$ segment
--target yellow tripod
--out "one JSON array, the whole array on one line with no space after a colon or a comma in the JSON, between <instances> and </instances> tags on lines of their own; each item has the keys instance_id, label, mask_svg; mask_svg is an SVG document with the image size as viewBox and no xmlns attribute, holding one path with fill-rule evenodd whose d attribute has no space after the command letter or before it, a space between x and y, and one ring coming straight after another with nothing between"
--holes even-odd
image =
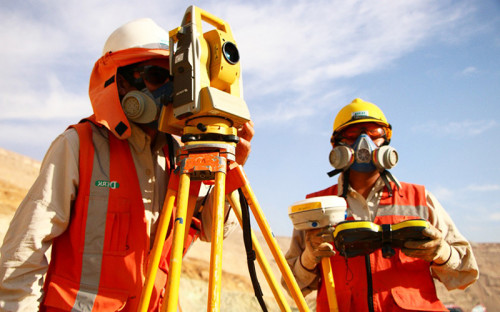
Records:
<instances>
[{"instance_id":1,"label":"yellow tripod","mask_svg":"<svg viewBox=\"0 0 500 312\"><path fill-rule=\"evenodd\" d=\"M202 117L194 120L184 128L184 133L192 136L193 140L185 143L178 158L178 189L170 182L165 200L152 252L146 279L141 298L138 311L147 311L170 219L177 198L177 206L173 230L174 234L165 299L161 311L173 312L177 311L182 259L186 229L189 225L194 208L194 199L189 197L189 189L193 180L214 181L213 194L214 198L209 283L207 311L219 311L222 273L222 248L224 217L224 206L226 197L234 210L241 224L242 220L241 208L235 190L240 188L274 257L293 298L300 311L309 311L306 302L277 243L263 214L258 202L242 169L234 160L236 143L222 140L211 140L216 138L236 136L236 130L228 120L218 117ZM253 248L257 255L258 262L282 311L291 311L282 293L278 283L272 274L268 263L255 237L252 232Z\"/></svg>"}]
</instances>

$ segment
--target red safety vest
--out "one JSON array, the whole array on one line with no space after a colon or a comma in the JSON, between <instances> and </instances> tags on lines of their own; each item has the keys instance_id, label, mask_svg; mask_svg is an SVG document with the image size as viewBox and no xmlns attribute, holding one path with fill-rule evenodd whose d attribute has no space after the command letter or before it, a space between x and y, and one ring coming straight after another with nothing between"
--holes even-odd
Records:
<instances>
[{"instance_id":1,"label":"red safety vest","mask_svg":"<svg viewBox=\"0 0 500 312\"><path fill-rule=\"evenodd\" d=\"M368 257L360 256L347 259L341 256L339 252L330 259L334 276L335 290L340 311L448 311L437 297L435 286L430 271L430 264L426 261L416 258L408 257L402 253L400 249L395 249L395 255L388 259L384 258L380 249L372 253ZM391 198L385 188L381 198L376 218L373 222L377 224L394 224L406 220L419 218L428 219L428 209L426 203L425 188L420 185L401 183L401 187ZM320 281L317 297L317 312L329 311L325 284ZM306 197L330 195L338 195L338 187L335 185L324 190L310 194ZM396 190L395 184L391 187Z\"/></svg>"},{"instance_id":2,"label":"red safety vest","mask_svg":"<svg viewBox=\"0 0 500 312\"><path fill-rule=\"evenodd\" d=\"M99 146L102 160L96 158L93 139L100 134L93 131L90 122L84 122L70 127L76 128L80 140L79 163L79 184L78 193L71 214L71 220L65 232L53 240L51 260L44 286L45 297L39 311L136 311L139 303L143 284L146 277L148 256L150 251L150 238L148 234L145 210L135 167L127 140L120 140L108 131L109 153L102 153L103 145ZM166 240L150 304L149 311L159 311L166 281L173 231L169 230L169 235ZM193 218L192 227L189 231L186 247L198 237L199 220ZM169 151L165 146L164 151L167 160ZM96 122L92 116L86 120ZM168 160L166 166L170 170L170 164Z\"/></svg>"}]
</instances>

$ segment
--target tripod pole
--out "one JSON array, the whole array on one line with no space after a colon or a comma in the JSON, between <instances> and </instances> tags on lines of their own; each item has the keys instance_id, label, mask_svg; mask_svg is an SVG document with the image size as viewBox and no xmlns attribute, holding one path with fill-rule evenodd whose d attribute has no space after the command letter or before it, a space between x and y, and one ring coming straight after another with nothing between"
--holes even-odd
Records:
<instances>
[{"instance_id":1,"label":"tripod pole","mask_svg":"<svg viewBox=\"0 0 500 312\"><path fill-rule=\"evenodd\" d=\"M276 261L291 294L296 304L300 311L310 311L305 300L286 260L274 237L266 220L258 202L251 188L248 180L245 175L241 166L237 166L233 171L242 186L241 188L263 235Z\"/></svg>"},{"instance_id":2,"label":"tripod pole","mask_svg":"<svg viewBox=\"0 0 500 312\"><path fill-rule=\"evenodd\" d=\"M224 172L219 171L215 173L214 200L213 220L211 238L211 247L210 268L207 311L220 311L220 300L222 271L222 245L223 239L225 192L225 180L226 174Z\"/></svg>"},{"instance_id":3,"label":"tripod pole","mask_svg":"<svg viewBox=\"0 0 500 312\"><path fill-rule=\"evenodd\" d=\"M268 283L279 306L281 311L285 311L290 312L291 310L283 294L277 281L272 273L271 268L255 235L252 229L251 235L253 248L256 253L258 263ZM227 196L228 200L236 215L241 226L243 225L242 218L241 206L238 199L236 197L237 192L235 191Z\"/></svg>"},{"instance_id":4,"label":"tripod pole","mask_svg":"<svg viewBox=\"0 0 500 312\"><path fill-rule=\"evenodd\" d=\"M138 309L139 312L146 312L149 306L150 301L160 260L165 240L173 209L175 200L175 191L169 188L166 195L161 215L152 251L150 255L146 280L142 291L141 298Z\"/></svg>"},{"instance_id":5,"label":"tripod pole","mask_svg":"<svg viewBox=\"0 0 500 312\"><path fill-rule=\"evenodd\" d=\"M324 257L321 262L323 274L323 280L325 284L326 288L329 307L330 312L338 312L338 305L336 296L335 289L333 274L330 259L326 257Z\"/></svg>"},{"instance_id":6,"label":"tripod pole","mask_svg":"<svg viewBox=\"0 0 500 312\"><path fill-rule=\"evenodd\" d=\"M189 173L181 173L179 180L178 205L174 222L174 238L172 247L170 267L166 291L167 297L163 304L162 309L163 312L177 312L180 279L184 242L188 201L189 197L190 177Z\"/></svg>"}]
</instances>

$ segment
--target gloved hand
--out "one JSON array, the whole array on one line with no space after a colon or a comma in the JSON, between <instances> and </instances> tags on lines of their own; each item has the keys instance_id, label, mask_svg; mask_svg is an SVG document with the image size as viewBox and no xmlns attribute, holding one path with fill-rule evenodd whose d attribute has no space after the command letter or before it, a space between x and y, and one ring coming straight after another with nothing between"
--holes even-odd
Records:
<instances>
[{"instance_id":1,"label":"gloved hand","mask_svg":"<svg viewBox=\"0 0 500 312\"><path fill-rule=\"evenodd\" d=\"M443 238L441 232L433 226L431 225L422 231L422 234L428 237L431 240L425 241L418 241L414 240L405 242L402 252L406 255L410 257L420 258L429 262L433 262L438 265L444 264L451 258L452 248Z\"/></svg>"},{"instance_id":2,"label":"gloved hand","mask_svg":"<svg viewBox=\"0 0 500 312\"><path fill-rule=\"evenodd\" d=\"M328 229L314 229L305 231L305 249L301 255L301 262L304 267L309 270L313 270L321 260L324 257L330 257L335 255L332 244L324 240L329 235L325 235Z\"/></svg>"}]
</instances>

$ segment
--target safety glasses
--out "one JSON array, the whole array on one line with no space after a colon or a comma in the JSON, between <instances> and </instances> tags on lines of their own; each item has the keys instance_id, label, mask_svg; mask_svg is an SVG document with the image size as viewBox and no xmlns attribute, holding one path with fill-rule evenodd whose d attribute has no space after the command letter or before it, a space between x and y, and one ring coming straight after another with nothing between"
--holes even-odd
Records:
<instances>
[{"instance_id":1,"label":"safety glasses","mask_svg":"<svg viewBox=\"0 0 500 312\"><path fill-rule=\"evenodd\" d=\"M356 124L346 128L337 135L336 138L338 140L346 139L347 140L355 140L363 133L367 134L373 140L385 137L386 133L385 128L380 126L376 124Z\"/></svg>"},{"instance_id":2,"label":"safety glasses","mask_svg":"<svg viewBox=\"0 0 500 312\"><path fill-rule=\"evenodd\" d=\"M141 78L146 81L154 85L160 85L165 83L170 76L169 70L163 67L155 65L146 65L135 68L134 73L134 78Z\"/></svg>"}]
</instances>

